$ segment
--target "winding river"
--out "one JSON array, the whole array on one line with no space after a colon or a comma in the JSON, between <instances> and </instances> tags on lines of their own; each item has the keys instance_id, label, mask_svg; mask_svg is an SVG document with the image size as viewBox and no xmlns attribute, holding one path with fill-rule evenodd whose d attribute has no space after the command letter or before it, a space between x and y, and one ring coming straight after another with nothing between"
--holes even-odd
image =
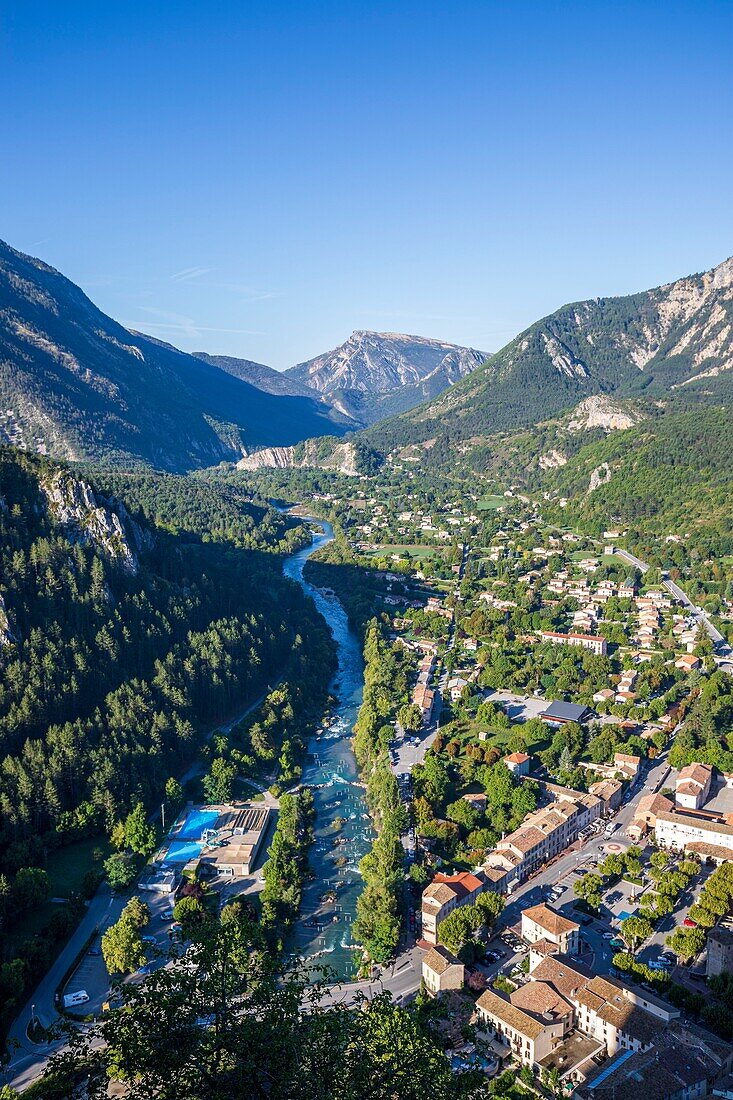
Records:
<instances>
[{"instance_id":1,"label":"winding river","mask_svg":"<svg viewBox=\"0 0 733 1100\"><path fill-rule=\"evenodd\" d=\"M357 900L362 887L358 864L371 845L372 830L351 744L354 726L362 700L364 667L359 639L350 628L344 608L335 596L324 593L303 579L303 569L310 555L333 539L333 527L325 520L312 520L317 529L311 545L285 560L283 568L284 574L301 586L330 626L338 651L338 669L330 689L337 701L326 726L310 742L302 781L313 789L316 811L316 838L310 853L310 864L316 878L304 886L300 917L296 924L293 939L293 950L300 958L328 966L342 979L352 978L357 970L352 932Z\"/></svg>"}]
</instances>

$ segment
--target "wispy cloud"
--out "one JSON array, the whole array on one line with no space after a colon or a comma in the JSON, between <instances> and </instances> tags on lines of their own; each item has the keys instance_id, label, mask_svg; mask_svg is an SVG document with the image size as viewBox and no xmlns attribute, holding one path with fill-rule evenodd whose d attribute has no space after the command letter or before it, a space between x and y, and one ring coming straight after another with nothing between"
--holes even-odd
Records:
<instances>
[{"instance_id":1,"label":"wispy cloud","mask_svg":"<svg viewBox=\"0 0 733 1100\"><path fill-rule=\"evenodd\" d=\"M218 282L214 284L217 289L226 290L241 296L244 303L257 302L279 298L283 295L278 292L263 290L244 284L233 282Z\"/></svg>"},{"instance_id":2,"label":"wispy cloud","mask_svg":"<svg viewBox=\"0 0 733 1100\"><path fill-rule=\"evenodd\" d=\"M194 279L208 273L211 269L206 267L194 266L182 270L173 274L169 277L171 281L182 282Z\"/></svg>"},{"instance_id":3,"label":"wispy cloud","mask_svg":"<svg viewBox=\"0 0 733 1100\"><path fill-rule=\"evenodd\" d=\"M210 326L198 324L193 318L150 307L141 306L140 309L145 313L150 314L151 318L139 320L127 320L123 322L125 327L139 331L164 332L185 337L191 340L198 340L204 333L219 333L243 335L264 336L264 332L257 330ZM153 320L154 316L160 320Z\"/></svg>"}]
</instances>

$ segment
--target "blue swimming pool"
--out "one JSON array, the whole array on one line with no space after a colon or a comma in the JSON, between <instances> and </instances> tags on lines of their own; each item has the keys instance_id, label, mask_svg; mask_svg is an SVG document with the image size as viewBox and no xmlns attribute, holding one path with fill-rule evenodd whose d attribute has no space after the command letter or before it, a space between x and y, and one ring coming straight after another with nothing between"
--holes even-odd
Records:
<instances>
[{"instance_id":1,"label":"blue swimming pool","mask_svg":"<svg viewBox=\"0 0 733 1100\"><path fill-rule=\"evenodd\" d=\"M175 834L176 840L200 840L204 831L214 827L219 816L219 812L215 810L191 810L182 826Z\"/></svg>"},{"instance_id":2,"label":"blue swimming pool","mask_svg":"<svg viewBox=\"0 0 733 1100\"><path fill-rule=\"evenodd\" d=\"M170 842L168 850L163 859L163 864L176 863L186 863L190 860L198 858L203 847L203 843L199 840L195 840L183 841L175 840Z\"/></svg>"},{"instance_id":3,"label":"blue swimming pool","mask_svg":"<svg viewBox=\"0 0 733 1100\"><path fill-rule=\"evenodd\" d=\"M171 841L168 846L168 850L162 860L163 864L175 863L176 864L185 863L199 856L203 847L202 836L205 830L213 828L219 817L219 812L214 810L191 810Z\"/></svg>"}]
</instances>

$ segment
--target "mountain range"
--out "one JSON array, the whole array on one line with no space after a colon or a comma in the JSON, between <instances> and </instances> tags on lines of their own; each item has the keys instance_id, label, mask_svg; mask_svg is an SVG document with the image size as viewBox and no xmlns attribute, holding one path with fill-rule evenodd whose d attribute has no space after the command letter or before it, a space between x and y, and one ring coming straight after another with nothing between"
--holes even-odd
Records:
<instances>
[{"instance_id":1,"label":"mountain range","mask_svg":"<svg viewBox=\"0 0 733 1100\"><path fill-rule=\"evenodd\" d=\"M192 353L195 357L248 383L263 391L274 395L307 398L312 400L320 395L285 372L254 361L225 355L214 355L200 351Z\"/></svg>"},{"instance_id":2,"label":"mountain range","mask_svg":"<svg viewBox=\"0 0 733 1100\"><path fill-rule=\"evenodd\" d=\"M473 371L487 359L487 353L428 338L403 334L354 331L346 342L334 349L293 367L285 372L288 377L320 393L338 409L364 426L405 411L440 394Z\"/></svg>"},{"instance_id":3,"label":"mountain range","mask_svg":"<svg viewBox=\"0 0 733 1100\"><path fill-rule=\"evenodd\" d=\"M433 401L369 429L364 438L384 454L400 446L442 438L469 449L482 446L494 432L528 427L573 406L587 396L604 395L668 402L678 409L700 402L731 400L733 389L733 258L707 272L686 277L655 289L623 297L598 298L568 305L529 327L477 369Z\"/></svg>"},{"instance_id":4,"label":"mountain range","mask_svg":"<svg viewBox=\"0 0 733 1100\"><path fill-rule=\"evenodd\" d=\"M100 311L77 286L51 267L0 242L0 440L61 458L183 470L246 458L245 467L315 463L355 471L362 456L407 455L426 464L493 470L523 479L567 466L561 477L571 484L574 456L609 433L671 432L671 418L694 410L701 419L733 401L733 258L708 271L629 296L591 299L566 306L536 322L494 355L424 337L357 331L341 346L281 373L254 361L200 352L192 356L151 337L128 330ZM335 450L342 437L355 442ZM320 442L303 450L309 438Z\"/></svg>"},{"instance_id":5,"label":"mountain range","mask_svg":"<svg viewBox=\"0 0 733 1100\"><path fill-rule=\"evenodd\" d=\"M261 449L290 447L308 438L345 435L441 392L484 359L480 353L435 340L391 334L356 333L338 349L282 373L252 360L199 352L191 355L146 334L126 329L96 307L78 286L47 264L0 242L0 440L59 458L101 460L118 464L143 464L167 470L185 470L239 459Z\"/></svg>"},{"instance_id":6,"label":"mountain range","mask_svg":"<svg viewBox=\"0 0 733 1100\"><path fill-rule=\"evenodd\" d=\"M182 470L236 460L256 447L289 444L317 435L341 435L352 424L313 394L271 393L218 367L144 335L131 332L101 312L78 287L53 268L0 242L0 439L31 450L70 460L88 459L127 464L141 463L169 470Z\"/></svg>"}]
</instances>

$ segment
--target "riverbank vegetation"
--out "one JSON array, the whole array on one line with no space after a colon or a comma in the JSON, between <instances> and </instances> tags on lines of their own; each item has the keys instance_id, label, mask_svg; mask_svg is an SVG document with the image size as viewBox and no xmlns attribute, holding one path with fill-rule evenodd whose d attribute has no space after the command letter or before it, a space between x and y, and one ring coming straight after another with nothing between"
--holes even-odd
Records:
<instances>
[{"instance_id":1,"label":"riverbank vegetation","mask_svg":"<svg viewBox=\"0 0 733 1100\"><path fill-rule=\"evenodd\" d=\"M308 850L313 841L313 828L315 813L312 793L309 788L303 788L295 794L285 794L281 796L278 821L270 846L264 869L265 886L260 896L261 910L261 925L280 951L286 936L298 914L301 900L303 884L308 874Z\"/></svg>"},{"instance_id":2,"label":"riverbank vegetation","mask_svg":"<svg viewBox=\"0 0 733 1100\"><path fill-rule=\"evenodd\" d=\"M367 799L377 835L371 850L361 861L360 868L364 881L364 889L358 901L354 934L372 960L383 963L393 956L399 939L404 875L404 851L400 837L406 826L406 817L389 759L388 751L396 711L407 699L407 672L402 652L390 644L377 620L373 618L367 626L364 650L365 665L363 701L355 727L354 748L358 764L366 785Z\"/></svg>"}]
</instances>

